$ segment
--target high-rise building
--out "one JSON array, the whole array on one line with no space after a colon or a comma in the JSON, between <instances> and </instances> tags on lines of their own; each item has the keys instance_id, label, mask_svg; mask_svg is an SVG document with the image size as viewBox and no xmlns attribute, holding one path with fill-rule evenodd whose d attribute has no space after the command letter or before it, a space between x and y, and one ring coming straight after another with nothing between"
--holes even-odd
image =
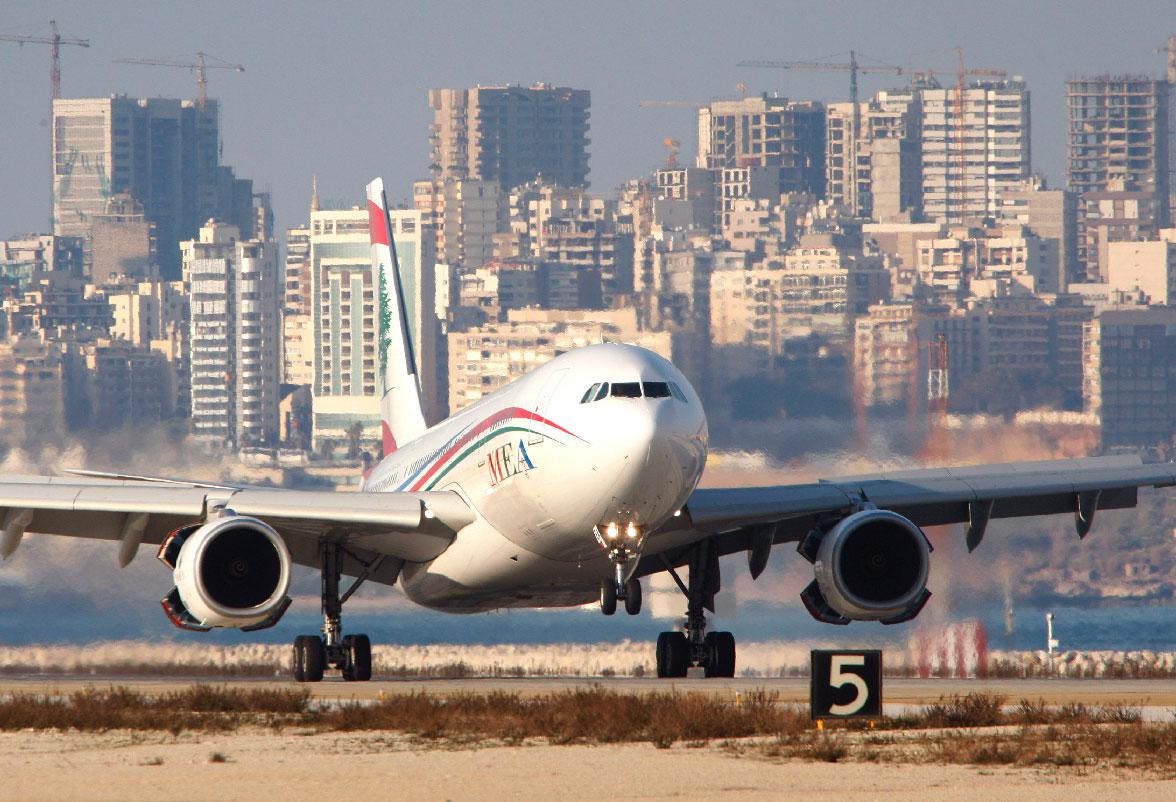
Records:
<instances>
[{"instance_id":1,"label":"high-rise building","mask_svg":"<svg viewBox=\"0 0 1176 802\"><path fill-rule=\"evenodd\" d=\"M920 112L922 210L925 218L954 224L997 214L1000 193L1018 187L1030 174L1030 93L1024 81L1014 80L974 80L960 93L956 87L944 88L933 82L917 83L905 89L879 92L874 99L885 105L918 101Z\"/></svg>"},{"instance_id":2,"label":"high-rise building","mask_svg":"<svg viewBox=\"0 0 1176 802\"><path fill-rule=\"evenodd\" d=\"M1121 182L1126 190L1155 194L1157 201L1157 227L1166 226L1169 188L1169 137L1168 122L1170 91L1168 82L1135 75L1105 76L1094 78L1080 78L1067 82L1068 148L1066 175L1070 190L1079 195L1090 192L1104 192L1111 189L1112 182Z\"/></svg>"},{"instance_id":3,"label":"high-rise building","mask_svg":"<svg viewBox=\"0 0 1176 802\"><path fill-rule=\"evenodd\" d=\"M181 267L179 241L196 238L203 221L214 217L236 225L247 237L253 237L255 224L251 182L235 178L230 169L221 165L218 104L210 99L202 110L194 101L162 98L138 99L120 95L103 98L57 99L53 101L52 143L54 162L52 189L54 234L91 237L94 220L108 213L107 201L118 193L130 193L142 206L146 221L154 224L158 258L164 278L179 279Z\"/></svg>"},{"instance_id":4,"label":"high-rise building","mask_svg":"<svg viewBox=\"0 0 1176 802\"><path fill-rule=\"evenodd\" d=\"M826 181L825 198L828 202L846 206L854 215L884 222L913 221L921 212L920 158L920 109L918 96L883 96L859 105L860 135L855 140L853 103L836 103L828 105L826 122Z\"/></svg>"},{"instance_id":5,"label":"high-rise building","mask_svg":"<svg viewBox=\"0 0 1176 802\"><path fill-rule=\"evenodd\" d=\"M771 168L777 185L774 194L801 191L822 195L825 189L825 109L821 103L790 101L786 98L764 95L740 100L716 101L698 109L698 141L697 166L713 170L740 168Z\"/></svg>"},{"instance_id":6,"label":"high-rise building","mask_svg":"<svg viewBox=\"0 0 1176 802\"><path fill-rule=\"evenodd\" d=\"M377 351L380 320L378 306L382 292L372 272L367 209L356 207L349 209L312 211L310 223L310 255L312 284L314 361L313 382L315 440L341 439L348 428L358 422L365 430L365 439L379 441L379 402L383 389L383 377L379 375ZM413 342L427 418L436 420L446 408L441 397L444 381L437 368L437 337L439 325L434 309L435 251L432 228L422 224L425 215L420 210L390 210L410 335Z\"/></svg>"},{"instance_id":7,"label":"high-rise building","mask_svg":"<svg viewBox=\"0 0 1176 802\"><path fill-rule=\"evenodd\" d=\"M495 233L505 229L507 216L506 195L496 182L471 179L450 178L442 181L417 181L413 186L414 207L423 213L422 224L432 227L436 237L436 252L438 261L462 270L472 270L493 259Z\"/></svg>"},{"instance_id":8,"label":"high-rise building","mask_svg":"<svg viewBox=\"0 0 1176 802\"><path fill-rule=\"evenodd\" d=\"M182 242L184 280L190 291L190 350L192 435L212 446L241 448L276 444L279 429L280 335L280 282L275 243L252 239L242 240L237 227L211 220L200 229L200 239Z\"/></svg>"},{"instance_id":9,"label":"high-rise building","mask_svg":"<svg viewBox=\"0 0 1176 802\"><path fill-rule=\"evenodd\" d=\"M566 186L586 186L588 182L588 140L590 91L541 84L530 86L482 86L466 89L431 89L428 97L435 119L430 128L434 177L439 180L450 178L472 179L496 182L505 191L540 177L546 182Z\"/></svg>"}]
</instances>

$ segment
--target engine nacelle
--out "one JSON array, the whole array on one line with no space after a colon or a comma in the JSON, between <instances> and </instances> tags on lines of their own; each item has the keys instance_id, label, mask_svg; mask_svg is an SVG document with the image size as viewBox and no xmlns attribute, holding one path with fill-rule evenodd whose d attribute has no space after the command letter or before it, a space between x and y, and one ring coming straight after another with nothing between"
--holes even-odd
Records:
<instances>
[{"instance_id":1,"label":"engine nacelle","mask_svg":"<svg viewBox=\"0 0 1176 802\"><path fill-rule=\"evenodd\" d=\"M274 625L291 603L287 595L290 581L291 556L283 540L273 528L260 520L243 516L229 515L197 527L188 527L172 533L160 548L159 559L173 569L175 587L162 601L165 612L178 627L202 630L215 627L258 629Z\"/></svg>"},{"instance_id":2,"label":"engine nacelle","mask_svg":"<svg viewBox=\"0 0 1176 802\"><path fill-rule=\"evenodd\" d=\"M917 616L931 594L926 588L929 571L929 557L932 547L921 529L907 518L889 510L867 509L849 515L824 534L816 532L800 544L799 551L814 563L815 579L801 594L802 602L816 619L830 623L845 624L852 620L876 620L889 625L907 621Z\"/></svg>"}]
</instances>

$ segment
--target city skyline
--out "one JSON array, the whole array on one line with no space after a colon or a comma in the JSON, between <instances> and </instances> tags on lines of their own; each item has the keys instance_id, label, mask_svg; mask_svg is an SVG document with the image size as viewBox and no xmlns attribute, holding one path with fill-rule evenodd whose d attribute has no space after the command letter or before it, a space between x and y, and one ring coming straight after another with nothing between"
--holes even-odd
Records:
<instances>
[{"instance_id":1,"label":"city skyline","mask_svg":"<svg viewBox=\"0 0 1176 802\"><path fill-rule=\"evenodd\" d=\"M353 199L366 175L385 174L393 202L411 202L411 182L428 176L428 88L545 81L592 91L589 179L595 192L610 192L628 178L647 174L664 160L666 136L690 144L695 121L692 108L641 109L638 101L649 99L700 101L738 97L736 83L800 100L845 101L848 81L843 73L779 73L735 66L745 58L841 59L851 48L879 62L942 68L954 67L954 46L963 46L968 65L1002 69L1025 78L1033 98L1032 169L1061 187L1065 157L1065 80L1079 74L1137 73L1159 77L1164 67L1159 48L1172 19L1165 3L1135 3L1133 14L1095 3L1029 9L1010 3L993 3L988 14L944 35L942 7L921 3L886 3L885 16L908 24L901 47L877 25L881 4L842 4L817 17L801 6L745 3L742 12L715 19L699 7L652 5L586 10L569 7L554 16L546 6L519 2L506 11L450 4L405 14L402 9L367 4L327 19L319 5L282 5L283 30L274 31L275 7L263 3L241 9L225 5L168 9L165 23L130 3L78 8L19 2L6 13L3 33L43 33L50 18L56 18L64 35L90 39L90 49L66 48L62 55L63 97L194 97L194 78L185 70L114 64L120 57L186 57L200 50L246 66L245 73L210 72L209 95L221 101L224 159L272 194L279 228L303 222L315 173L322 198ZM49 205L47 53L42 48L0 47L0 65L9 77L0 92L7 113L5 153L0 158L0 186L23 188L0 211L0 231L5 235L47 230ZM887 76L863 76L863 95L904 82ZM1055 46L1041 36L1053 31Z\"/></svg>"}]
</instances>

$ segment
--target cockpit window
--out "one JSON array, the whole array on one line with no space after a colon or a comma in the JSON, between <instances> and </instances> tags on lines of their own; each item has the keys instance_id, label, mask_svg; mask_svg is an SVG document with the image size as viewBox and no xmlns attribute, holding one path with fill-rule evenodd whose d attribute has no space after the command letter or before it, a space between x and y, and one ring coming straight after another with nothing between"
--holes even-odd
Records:
<instances>
[{"instance_id":1,"label":"cockpit window","mask_svg":"<svg viewBox=\"0 0 1176 802\"><path fill-rule=\"evenodd\" d=\"M674 382L668 382L669 389L674 398L686 404L687 400L679 385Z\"/></svg>"},{"instance_id":2,"label":"cockpit window","mask_svg":"<svg viewBox=\"0 0 1176 802\"><path fill-rule=\"evenodd\" d=\"M610 386L608 382L605 382L599 385L599 389L595 396L593 400L598 401L602 399L608 395Z\"/></svg>"},{"instance_id":3,"label":"cockpit window","mask_svg":"<svg viewBox=\"0 0 1176 802\"><path fill-rule=\"evenodd\" d=\"M611 393L612 397L629 398L640 398L642 394L641 391L641 384L638 382L620 382L612 384Z\"/></svg>"},{"instance_id":4,"label":"cockpit window","mask_svg":"<svg viewBox=\"0 0 1176 802\"><path fill-rule=\"evenodd\" d=\"M642 382L644 395L647 398L669 398L671 394L668 384L666 382L652 381Z\"/></svg>"},{"instance_id":5,"label":"cockpit window","mask_svg":"<svg viewBox=\"0 0 1176 802\"><path fill-rule=\"evenodd\" d=\"M584 394L580 402L582 404L588 403L594 400L597 391L600 387L602 383L595 383Z\"/></svg>"}]
</instances>

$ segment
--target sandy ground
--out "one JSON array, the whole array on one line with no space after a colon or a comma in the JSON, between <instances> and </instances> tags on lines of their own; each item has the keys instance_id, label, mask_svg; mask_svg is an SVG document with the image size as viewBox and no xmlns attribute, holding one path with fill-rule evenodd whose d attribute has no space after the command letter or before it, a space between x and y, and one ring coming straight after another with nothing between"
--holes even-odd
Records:
<instances>
[{"instance_id":1,"label":"sandy ground","mask_svg":"<svg viewBox=\"0 0 1176 802\"><path fill-rule=\"evenodd\" d=\"M1176 799L1176 781L1097 771L825 763L779 762L730 756L717 747L657 749L647 744L615 746L501 746L460 749L426 749L387 734L327 735L277 734L257 731L217 736L116 733L93 735L29 732L0 734L0 759L5 767L0 795L7 800L314 800L333 798L419 800L594 800L604 798L773 800L796 795L844 800L907 799L993 800L1004 799ZM227 762L210 762L214 752Z\"/></svg>"},{"instance_id":2,"label":"sandy ground","mask_svg":"<svg viewBox=\"0 0 1176 802\"><path fill-rule=\"evenodd\" d=\"M1112 769L1024 768L853 763L774 762L751 756L736 756L718 746L657 748L650 745L428 747L389 733L319 734L251 730L228 734L105 733L88 734L35 731L0 733L0 800L316 800L341 796L358 799L451 800L723 799L766 800L801 794L823 798L992 800L1007 799L1176 799L1176 781ZM807 702L808 680L663 681L628 679L543 679L385 681L357 684L329 681L308 687L321 699L375 698L394 693L511 690L529 695L597 683L617 691L636 692L672 688L729 695L765 687L779 691L784 701ZM890 704L920 704L954 693L989 689L1011 698L1044 698L1050 703L1127 704L1159 706L1176 704L1176 681L1094 680L886 680L885 695ZM66 693L88 686L125 685L148 693L174 690L194 680L90 677L40 677L0 679L0 692ZM289 682L230 680L228 685L291 687ZM221 754L227 762L212 762L213 754Z\"/></svg>"},{"instance_id":3,"label":"sandy ground","mask_svg":"<svg viewBox=\"0 0 1176 802\"><path fill-rule=\"evenodd\" d=\"M657 690L709 693L727 697L761 688L779 692L781 702L807 704L810 690L808 679L771 679L757 678L678 680L619 678L548 678L428 680L399 680L347 683L335 676L307 686L315 697L329 700L374 699L393 694L425 691L435 693L508 691L529 695L597 685L613 691L639 693ZM913 679L888 679L884 681L883 695L885 702L906 705L931 703L944 696L985 691L1005 695L1012 704L1024 698L1056 705L1068 703L1105 704L1176 708L1176 680L1038 679L1023 680ZM44 693L67 693L87 687L123 686L146 693L168 692L196 683L251 687L296 687L290 680L73 676L53 677L40 675L26 677L0 676L0 693L17 692Z\"/></svg>"}]
</instances>

